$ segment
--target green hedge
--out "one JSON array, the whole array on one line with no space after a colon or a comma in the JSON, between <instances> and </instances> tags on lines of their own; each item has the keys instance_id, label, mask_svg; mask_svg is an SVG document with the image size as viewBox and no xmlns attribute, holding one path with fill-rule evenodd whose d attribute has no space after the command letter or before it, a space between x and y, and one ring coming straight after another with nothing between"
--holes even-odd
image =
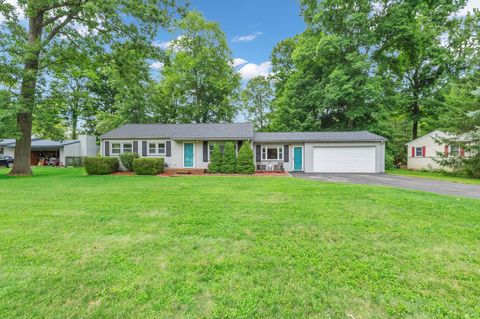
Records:
<instances>
[{"instance_id":1,"label":"green hedge","mask_svg":"<svg viewBox=\"0 0 480 319\"><path fill-rule=\"evenodd\" d=\"M123 165L129 172L133 171L133 165L134 159L139 158L139 156L137 153L127 152L128 153L123 153L119 155L119 157L120 161Z\"/></svg>"},{"instance_id":2,"label":"green hedge","mask_svg":"<svg viewBox=\"0 0 480 319\"><path fill-rule=\"evenodd\" d=\"M138 175L157 175L164 172L164 159L162 158L137 158L139 159L134 159L133 164L133 168L134 172Z\"/></svg>"},{"instance_id":3,"label":"green hedge","mask_svg":"<svg viewBox=\"0 0 480 319\"><path fill-rule=\"evenodd\" d=\"M84 163L87 174L92 175L105 175L113 173L118 171L119 166L119 162L118 158L114 157L86 157Z\"/></svg>"}]
</instances>

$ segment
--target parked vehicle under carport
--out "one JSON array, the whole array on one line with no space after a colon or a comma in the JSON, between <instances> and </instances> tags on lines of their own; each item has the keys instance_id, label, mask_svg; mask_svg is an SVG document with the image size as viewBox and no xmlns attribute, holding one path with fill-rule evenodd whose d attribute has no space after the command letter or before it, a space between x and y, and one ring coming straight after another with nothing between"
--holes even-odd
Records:
<instances>
[{"instance_id":1,"label":"parked vehicle under carport","mask_svg":"<svg viewBox=\"0 0 480 319\"><path fill-rule=\"evenodd\" d=\"M12 157L8 156L0 155L0 167L3 166L10 168L12 168L14 163L14 159Z\"/></svg>"}]
</instances>

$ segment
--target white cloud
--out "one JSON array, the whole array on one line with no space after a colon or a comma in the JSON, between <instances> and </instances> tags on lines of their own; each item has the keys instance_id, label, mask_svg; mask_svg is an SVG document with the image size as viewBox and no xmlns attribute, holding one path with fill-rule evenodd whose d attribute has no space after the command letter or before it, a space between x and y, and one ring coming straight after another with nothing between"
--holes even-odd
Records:
<instances>
[{"instance_id":1,"label":"white cloud","mask_svg":"<svg viewBox=\"0 0 480 319\"><path fill-rule=\"evenodd\" d=\"M271 62L267 61L260 64L248 63L243 66L239 71L240 74L244 80L249 80L255 77L260 76L267 76L270 74L271 68Z\"/></svg>"},{"instance_id":2,"label":"white cloud","mask_svg":"<svg viewBox=\"0 0 480 319\"><path fill-rule=\"evenodd\" d=\"M9 4L13 6L14 8L14 12L17 16L19 20L23 20L26 18L23 10L18 3L18 1L16 0L5 0L4 3L5 4ZM5 17L1 14L0 15L0 24L4 22L5 21Z\"/></svg>"},{"instance_id":3,"label":"white cloud","mask_svg":"<svg viewBox=\"0 0 480 319\"><path fill-rule=\"evenodd\" d=\"M155 47L158 47L164 50L168 49L170 46L172 42L172 41L155 41L151 44Z\"/></svg>"},{"instance_id":4,"label":"white cloud","mask_svg":"<svg viewBox=\"0 0 480 319\"><path fill-rule=\"evenodd\" d=\"M155 70L159 70L163 69L164 65L164 63L160 62L152 62L154 63L150 64L150 68Z\"/></svg>"},{"instance_id":5,"label":"white cloud","mask_svg":"<svg viewBox=\"0 0 480 319\"><path fill-rule=\"evenodd\" d=\"M233 65L234 67L238 67L244 65L248 63L248 61L244 59L240 58L235 58L233 61Z\"/></svg>"},{"instance_id":6,"label":"white cloud","mask_svg":"<svg viewBox=\"0 0 480 319\"><path fill-rule=\"evenodd\" d=\"M164 50L171 49L175 50L173 51L178 51L178 47L174 44L175 39L170 41L155 41L151 44L155 47L158 47ZM177 37L176 40L180 40L185 36L181 35Z\"/></svg>"},{"instance_id":7,"label":"white cloud","mask_svg":"<svg viewBox=\"0 0 480 319\"><path fill-rule=\"evenodd\" d=\"M231 42L249 42L254 40L259 36L263 34L262 32L255 32L255 33L247 35L241 36L237 36L232 39Z\"/></svg>"},{"instance_id":8,"label":"white cloud","mask_svg":"<svg viewBox=\"0 0 480 319\"><path fill-rule=\"evenodd\" d=\"M467 3L466 7L459 12L459 14L463 16L467 15L468 12L473 12L473 9L480 9L480 0L469 0Z\"/></svg>"}]
</instances>

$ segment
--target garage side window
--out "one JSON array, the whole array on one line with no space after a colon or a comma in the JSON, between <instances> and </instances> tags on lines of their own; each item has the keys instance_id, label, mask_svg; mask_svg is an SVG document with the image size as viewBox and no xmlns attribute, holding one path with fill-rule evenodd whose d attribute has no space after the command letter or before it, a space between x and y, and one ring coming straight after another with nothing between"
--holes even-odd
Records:
<instances>
[{"instance_id":1,"label":"garage side window","mask_svg":"<svg viewBox=\"0 0 480 319\"><path fill-rule=\"evenodd\" d=\"M263 146L262 149L262 160L283 160L283 147L281 146Z\"/></svg>"}]
</instances>

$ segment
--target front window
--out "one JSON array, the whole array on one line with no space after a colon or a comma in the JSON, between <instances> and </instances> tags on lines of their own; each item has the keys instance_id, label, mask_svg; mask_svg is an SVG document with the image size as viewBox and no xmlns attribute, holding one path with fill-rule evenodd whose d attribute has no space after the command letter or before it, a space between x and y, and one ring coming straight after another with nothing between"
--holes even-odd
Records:
<instances>
[{"instance_id":1,"label":"front window","mask_svg":"<svg viewBox=\"0 0 480 319\"><path fill-rule=\"evenodd\" d=\"M416 154L415 152L416 157L422 157L423 153L422 151L422 147L417 147L416 150Z\"/></svg>"},{"instance_id":2,"label":"front window","mask_svg":"<svg viewBox=\"0 0 480 319\"><path fill-rule=\"evenodd\" d=\"M148 154L151 155L165 155L166 151L166 144L162 142L163 143L149 143L148 146Z\"/></svg>"},{"instance_id":3,"label":"front window","mask_svg":"<svg viewBox=\"0 0 480 319\"><path fill-rule=\"evenodd\" d=\"M450 154L453 156L459 156L460 152L460 147L458 146L450 146Z\"/></svg>"},{"instance_id":4,"label":"front window","mask_svg":"<svg viewBox=\"0 0 480 319\"><path fill-rule=\"evenodd\" d=\"M156 144L154 143L149 143L149 154L155 154L156 152Z\"/></svg>"},{"instance_id":5,"label":"front window","mask_svg":"<svg viewBox=\"0 0 480 319\"><path fill-rule=\"evenodd\" d=\"M158 149L157 147L158 153L159 154L165 154L165 143L158 143Z\"/></svg>"},{"instance_id":6,"label":"front window","mask_svg":"<svg viewBox=\"0 0 480 319\"><path fill-rule=\"evenodd\" d=\"M114 154L120 154L121 152L121 144L119 143L112 143L111 149L111 153Z\"/></svg>"},{"instance_id":7,"label":"front window","mask_svg":"<svg viewBox=\"0 0 480 319\"><path fill-rule=\"evenodd\" d=\"M132 144L130 143L124 143L123 146L123 151L121 152L126 153L131 153L133 151Z\"/></svg>"},{"instance_id":8,"label":"front window","mask_svg":"<svg viewBox=\"0 0 480 319\"><path fill-rule=\"evenodd\" d=\"M262 160L283 160L283 150L282 146L263 146L262 149Z\"/></svg>"},{"instance_id":9,"label":"front window","mask_svg":"<svg viewBox=\"0 0 480 319\"><path fill-rule=\"evenodd\" d=\"M2 148L0 148L0 154L4 154L4 149Z\"/></svg>"}]
</instances>

